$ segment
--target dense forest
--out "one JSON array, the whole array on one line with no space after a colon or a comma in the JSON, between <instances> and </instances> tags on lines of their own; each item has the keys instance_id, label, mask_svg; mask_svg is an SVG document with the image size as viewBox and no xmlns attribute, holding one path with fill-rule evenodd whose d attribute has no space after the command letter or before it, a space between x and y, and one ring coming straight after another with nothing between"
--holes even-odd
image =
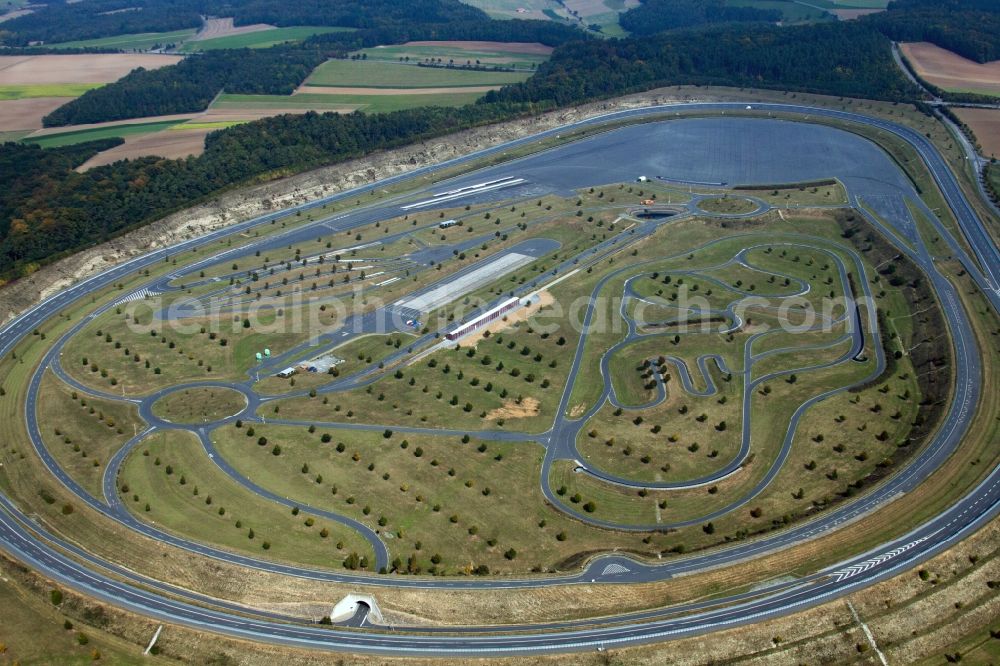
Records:
<instances>
[{"instance_id":1,"label":"dense forest","mask_svg":"<svg viewBox=\"0 0 1000 666\"><path fill-rule=\"evenodd\" d=\"M847 96L897 100L912 97L914 90L894 63L889 42L877 31L856 21L781 28L764 24L732 25L669 32L645 38L570 43L556 50L531 79L487 94L484 101L525 102L554 101L560 105L667 85L688 84L771 87Z\"/></svg>"},{"instance_id":2,"label":"dense forest","mask_svg":"<svg viewBox=\"0 0 1000 666\"><path fill-rule=\"evenodd\" d=\"M43 124L48 127L100 122L147 116L203 111L221 90L236 93L289 95L302 83L312 70L331 54L315 48L276 47L268 49L216 50L187 58L175 65L153 70L138 68L113 84L94 89L58 108L43 119Z\"/></svg>"},{"instance_id":3,"label":"dense forest","mask_svg":"<svg viewBox=\"0 0 1000 666\"><path fill-rule=\"evenodd\" d=\"M722 0L643 0L641 4L621 14L619 18L619 25L634 35L648 35L672 29L690 27L714 23L759 21L766 22L775 22L781 19L782 13L779 9L764 9L749 7L726 6Z\"/></svg>"},{"instance_id":4,"label":"dense forest","mask_svg":"<svg viewBox=\"0 0 1000 666\"><path fill-rule=\"evenodd\" d=\"M455 21L485 21L489 18L481 11L456 0L302 0L291 2L279 0L87 0L83 2L54 1L38 7L33 13L7 21L0 31L0 45L23 46L33 42L63 42L125 34L168 31L200 27L203 16L233 17L236 25L267 23L283 26L303 25L372 28L408 21L445 23Z\"/></svg>"}]
</instances>

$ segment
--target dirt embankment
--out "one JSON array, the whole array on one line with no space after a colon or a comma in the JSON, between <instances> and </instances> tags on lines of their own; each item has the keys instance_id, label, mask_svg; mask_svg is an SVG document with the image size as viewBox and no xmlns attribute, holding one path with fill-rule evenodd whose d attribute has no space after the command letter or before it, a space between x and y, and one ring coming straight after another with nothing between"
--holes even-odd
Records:
<instances>
[{"instance_id":1,"label":"dirt embankment","mask_svg":"<svg viewBox=\"0 0 1000 666\"><path fill-rule=\"evenodd\" d=\"M540 116L468 130L389 151L375 153L363 158L224 194L205 203L179 212L108 242L80 252L41 269L29 277L0 288L0 324L42 299L87 277L137 255L281 208L308 201L462 155L544 130L612 111L678 101L707 98L695 89L661 89L631 96L556 111ZM743 101L753 95L734 89L713 95L711 99Z\"/></svg>"}]
</instances>

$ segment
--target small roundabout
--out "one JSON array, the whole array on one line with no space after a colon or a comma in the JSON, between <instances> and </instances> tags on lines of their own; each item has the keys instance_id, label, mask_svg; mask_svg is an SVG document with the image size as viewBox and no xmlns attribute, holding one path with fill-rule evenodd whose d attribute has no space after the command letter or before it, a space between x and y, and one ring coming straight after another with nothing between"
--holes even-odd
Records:
<instances>
[{"instance_id":1,"label":"small roundabout","mask_svg":"<svg viewBox=\"0 0 1000 666\"><path fill-rule=\"evenodd\" d=\"M146 415L172 425L192 425L205 426L209 424L216 425L240 414L249 407L250 401L245 393L227 386L197 386L185 387L181 386L158 397L152 402Z\"/></svg>"},{"instance_id":2,"label":"small roundabout","mask_svg":"<svg viewBox=\"0 0 1000 666\"><path fill-rule=\"evenodd\" d=\"M756 215L763 212L771 206L762 200L742 196L726 194L722 196L703 196L697 199L696 206L702 212L714 215L729 217L740 217Z\"/></svg>"},{"instance_id":3,"label":"small roundabout","mask_svg":"<svg viewBox=\"0 0 1000 666\"><path fill-rule=\"evenodd\" d=\"M116 571L121 587L98 597L171 622L275 643L399 654L491 654L587 649L697 633L754 617L782 615L879 579L948 545L995 511L996 486L985 486L976 519L956 524L957 505L876 545L888 565L862 577L847 566L866 552L847 550L797 579L722 598L715 604L625 609L619 618L576 620L558 617L511 632L484 622L449 628L449 637L404 624L395 631L317 627L316 613L296 611L276 622L272 606L231 612L236 600L195 587L182 595L171 580L156 581L184 600L167 600L149 585L157 573L141 561L160 551L277 581L288 577L318 586L303 601L357 587L385 602L394 590L469 591L658 583L823 537L882 508L889 498L913 491L956 450L979 396L979 365L968 318L926 251L901 243L885 222L846 205L816 207L808 217L775 201L719 191L638 215L637 198L684 199L684 187L611 181L538 196L515 192L413 214L392 199L361 208L340 233L308 226L243 237L234 248L215 239L176 251L173 264L151 256L148 269L110 278L127 287L95 289L92 304L50 309L21 357L33 360L19 394L35 466L50 476L40 511L58 529L24 540L25 513L5 498L4 542L27 548L53 578L94 591L61 550L84 530L54 512L68 505L92 533L74 556ZM134 536L136 550L120 562L97 540ZM467 335L447 335L511 299L519 301ZM97 432L114 435L105 449L86 445ZM580 327L555 309L573 303ZM964 379L953 386L943 378L954 369ZM343 300L354 300L354 311L336 311Z\"/></svg>"}]
</instances>

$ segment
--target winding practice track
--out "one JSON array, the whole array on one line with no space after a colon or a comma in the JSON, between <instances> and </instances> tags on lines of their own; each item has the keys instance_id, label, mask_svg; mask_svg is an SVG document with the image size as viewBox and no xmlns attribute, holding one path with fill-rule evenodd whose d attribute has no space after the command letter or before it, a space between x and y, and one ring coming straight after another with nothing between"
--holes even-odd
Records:
<instances>
[{"instance_id":1,"label":"winding practice track","mask_svg":"<svg viewBox=\"0 0 1000 666\"><path fill-rule=\"evenodd\" d=\"M162 620L255 640L339 650L402 654L466 655L511 654L580 650L655 641L759 621L814 606L905 570L961 540L1000 512L1000 467L960 501L905 536L811 576L746 595L711 602L577 622L571 621L511 628L471 627L446 634L427 630L390 632L375 627L362 631L295 624L275 614L238 612L233 605L152 581L85 552L38 527L7 498L0 495L0 547L55 580L110 603ZM770 536L655 566L616 557L601 557L576 576L506 580L369 577L276 564L190 542L137 520L122 508L114 487L114 471L145 432L128 442L108 465L103 498L92 498L55 463L43 445L35 417L37 391L43 371L49 367L64 381L74 384L58 365L60 342L52 347L33 377L24 414L33 445L53 475L90 506L131 529L191 551L257 569L318 579L394 587L443 588L516 588L597 582L644 582L731 563L800 543L862 516L919 485L959 446L981 399L982 369L972 329L952 285L940 274L918 237L913 248L899 248L928 275L952 334L956 383L951 403L935 438L900 472L862 498ZM932 214L928 215L996 309L1000 310L997 276L1000 254L934 146L916 131L882 120L845 112L776 104L754 105L756 112L798 114L863 124L893 134L909 143L925 162L956 217L974 257L968 257ZM0 353L8 354L21 339L73 301L182 250L262 225L289 213L286 209L136 258L67 289L22 314L0 330ZM674 112L738 112L744 104L688 104L637 109L593 118L291 209L305 210L510 149L544 137L591 125ZM549 501L578 516L551 491L546 481L552 461L574 456L576 435L586 418L571 420L564 415L583 355L584 335L580 342L553 428L533 438L547 445L541 487ZM388 550L371 528L343 516L306 507L310 511L357 529L373 545L378 566L388 562ZM346 229L382 218L385 209L363 209L339 222ZM803 403L792 418L779 458L786 456L799 416L827 393ZM376 379L375 373L353 377L331 390L362 386ZM491 176L517 174L517 161L485 170ZM244 390L249 405L243 414L253 414L264 399ZM850 328L855 355L864 333L857 320ZM142 400L142 416L154 427L166 426L148 411L149 400ZM477 437L524 440L516 433L486 432ZM246 246L211 257L214 264L247 251ZM453 180L455 187L487 179L480 173ZM617 251L617 238L597 247L594 252ZM234 478L243 478L216 455L214 461ZM739 456L715 475L729 472L746 453L744 443ZM207 452L214 453L205 430L197 432ZM288 502L261 488L251 488L273 501ZM379 425L336 424L340 427L382 429ZM632 236L637 239L654 231L649 224ZM399 432L421 432L427 429L396 427ZM232 386L218 381L187 385ZM604 573L612 563L619 565L613 574ZM764 378L746 379L750 388ZM609 383L601 400L612 396ZM700 372L709 377L703 358Z\"/></svg>"}]
</instances>

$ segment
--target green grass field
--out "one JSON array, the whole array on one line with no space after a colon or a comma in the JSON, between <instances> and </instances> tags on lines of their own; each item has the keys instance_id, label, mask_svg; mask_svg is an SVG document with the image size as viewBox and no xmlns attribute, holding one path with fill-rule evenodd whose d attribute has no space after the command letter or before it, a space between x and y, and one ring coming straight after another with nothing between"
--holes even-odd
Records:
<instances>
[{"instance_id":1,"label":"green grass field","mask_svg":"<svg viewBox=\"0 0 1000 666\"><path fill-rule=\"evenodd\" d=\"M382 61L373 63L366 60L340 60L334 59L326 62L315 69L306 82L306 86L382 88L466 87L500 85L522 81L530 75L525 73L479 71L445 68L421 67ZM460 65L466 61L456 61L455 65Z\"/></svg>"},{"instance_id":2,"label":"green grass field","mask_svg":"<svg viewBox=\"0 0 1000 666\"><path fill-rule=\"evenodd\" d=\"M724 214L745 214L751 212L757 208L757 204L749 200L738 197L723 196L719 197L704 199L698 203L698 207L702 210L715 213Z\"/></svg>"},{"instance_id":3,"label":"green grass field","mask_svg":"<svg viewBox=\"0 0 1000 666\"><path fill-rule=\"evenodd\" d=\"M264 30L195 41L186 41L179 49L184 52L195 52L219 49L257 48L266 48L279 44L299 41L316 34L324 34L334 32L344 32L353 30L353 28L309 26L296 26Z\"/></svg>"},{"instance_id":4,"label":"green grass field","mask_svg":"<svg viewBox=\"0 0 1000 666\"><path fill-rule=\"evenodd\" d=\"M0 132L0 143L18 141L32 132L32 130L18 130L16 131L10 131Z\"/></svg>"},{"instance_id":5,"label":"green grass field","mask_svg":"<svg viewBox=\"0 0 1000 666\"><path fill-rule=\"evenodd\" d=\"M184 122L168 127L167 129L175 131L202 129L222 129L243 123L249 121L235 120L230 121L212 121L200 122L196 121L190 122Z\"/></svg>"},{"instance_id":6,"label":"green grass field","mask_svg":"<svg viewBox=\"0 0 1000 666\"><path fill-rule=\"evenodd\" d=\"M173 392L156 401L153 406L153 413L158 417L173 423L199 423L205 421L215 421L236 414L246 406L246 399L239 392L223 388L213 387L196 387Z\"/></svg>"},{"instance_id":7,"label":"green grass field","mask_svg":"<svg viewBox=\"0 0 1000 666\"><path fill-rule=\"evenodd\" d=\"M156 521L158 526L233 550L337 568L351 551L371 557L371 549L361 536L352 530L319 518L307 525L305 515L294 515L287 507L257 498L252 492L233 481L207 459L199 442L190 433L165 431L153 434L128 457L119 476L119 489L126 506L140 518Z\"/></svg>"},{"instance_id":8,"label":"green grass field","mask_svg":"<svg viewBox=\"0 0 1000 666\"><path fill-rule=\"evenodd\" d=\"M141 648L105 631L70 619L68 613L79 613L79 604L71 604L64 593L63 602L58 608L50 602L49 591L55 587L42 590L19 581L22 574L15 566L9 566L0 579L0 604L4 609L4 619L0 634L0 662L7 664L59 664L63 666L83 666L91 664L115 664L120 666L146 664L168 664L173 660L153 655L141 656Z\"/></svg>"},{"instance_id":9,"label":"green grass field","mask_svg":"<svg viewBox=\"0 0 1000 666\"><path fill-rule=\"evenodd\" d=\"M196 34L197 30L192 29L167 32L130 34L94 39L49 44L45 45L50 48L109 48L125 50L146 51L158 46L182 43Z\"/></svg>"},{"instance_id":10,"label":"green grass field","mask_svg":"<svg viewBox=\"0 0 1000 666\"><path fill-rule=\"evenodd\" d=\"M39 420L48 426L42 434L46 445L63 469L96 497L102 497L101 479L108 459L144 425L133 406L123 403L93 398L72 390L52 375L47 373L43 381L38 410Z\"/></svg>"},{"instance_id":11,"label":"green grass field","mask_svg":"<svg viewBox=\"0 0 1000 666\"><path fill-rule=\"evenodd\" d=\"M0 85L0 101L42 97L77 97L92 89L103 86L103 83L66 83L64 84L22 84Z\"/></svg>"},{"instance_id":12,"label":"green grass field","mask_svg":"<svg viewBox=\"0 0 1000 666\"><path fill-rule=\"evenodd\" d=\"M151 133L167 129L184 122L184 119L169 121L163 121L151 123L141 123L113 125L99 128L65 132L30 138L22 139L28 143L34 143L44 148L65 146L104 138L133 136Z\"/></svg>"},{"instance_id":13,"label":"green grass field","mask_svg":"<svg viewBox=\"0 0 1000 666\"><path fill-rule=\"evenodd\" d=\"M398 62L400 58L409 58L409 62L418 62L428 59L440 59L447 63L451 59L460 64L478 61L487 65L497 64L529 69L547 60L547 56L518 53L513 51L484 51L472 49L466 49L448 45L391 45L364 49L358 53L365 55L369 61L389 61Z\"/></svg>"}]
</instances>

